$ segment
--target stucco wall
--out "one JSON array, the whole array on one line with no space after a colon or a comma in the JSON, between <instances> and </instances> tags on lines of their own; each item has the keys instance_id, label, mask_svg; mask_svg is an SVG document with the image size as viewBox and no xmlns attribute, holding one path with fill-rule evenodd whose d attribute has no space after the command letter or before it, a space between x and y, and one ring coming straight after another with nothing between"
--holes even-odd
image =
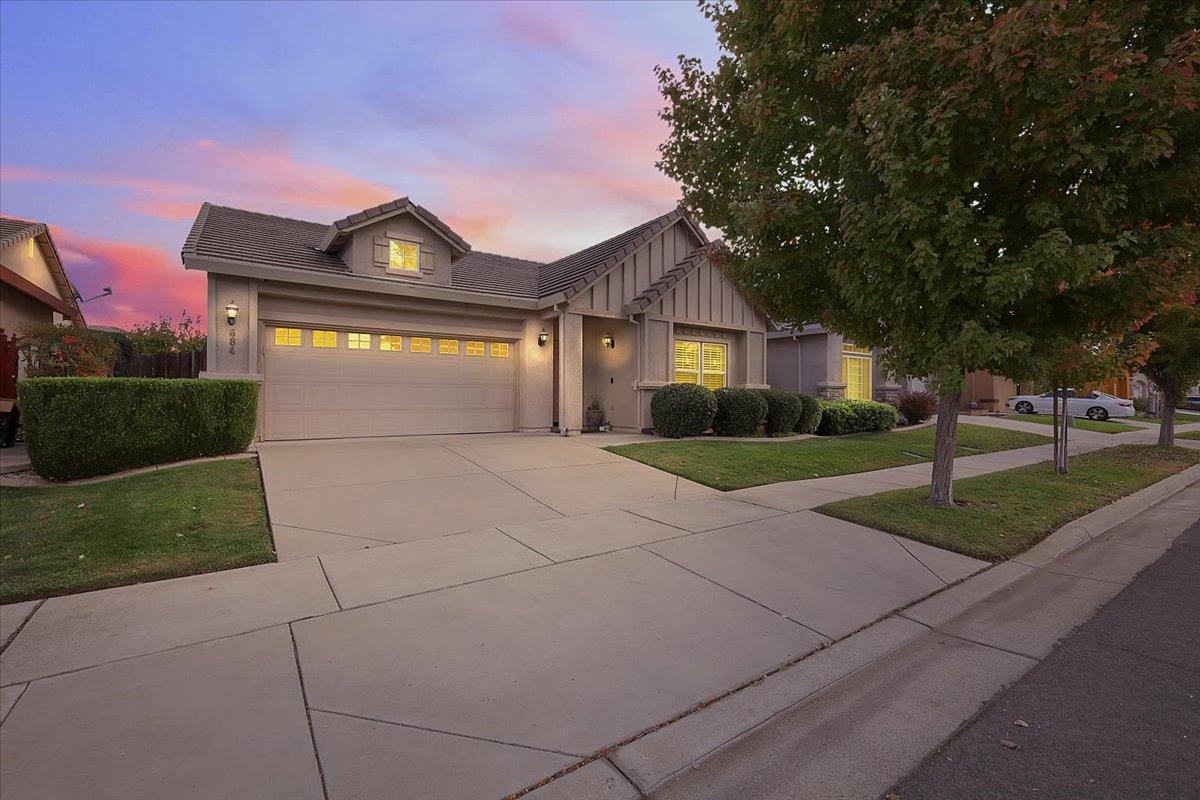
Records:
<instances>
[{"instance_id":1,"label":"stucco wall","mask_svg":"<svg viewBox=\"0 0 1200 800\"><path fill-rule=\"evenodd\" d=\"M583 396L585 408L594 400L598 400L608 422L617 428L640 429L637 392L635 386L638 379L638 326L625 321L592 317L585 317L583 327L584 380ZM614 339L614 347L610 349L603 345L602 338L605 332L611 332Z\"/></svg>"},{"instance_id":2,"label":"stucco wall","mask_svg":"<svg viewBox=\"0 0 1200 800\"><path fill-rule=\"evenodd\" d=\"M9 286L4 286L0 291L0 328L8 334L22 334L31 328L49 324L55 321L55 314L52 309L35 299Z\"/></svg>"},{"instance_id":3,"label":"stucco wall","mask_svg":"<svg viewBox=\"0 0 1200 800\"><path fill-rule=\"evenodd\" d=\"M258 363L258 282L254 280L208 273L208 373L219 375L258 375L260 371ZM228 325L225 306L232 302L239 307L235 326Z\"/></svg>"},{"instance_id":4,"label":"stucco wall","mask_svg":"<svg viewBox=\"0 0 1200 800\"><path fill-rule=\"evenodd\" d=\"M3 265L56 297L62 297L61 292L39 247L34 237L30 237L0 250L0 261ZM4 293L10 293L11 289L5 288Z\"/></svg>"},{"instance_id":5,"label":"stucco wall","mask_svg":"<svg viewBox=\"0 0 1200 800\"><path fill-rule=\"evenodd\" d=\"M409 214L404 214L368 225L353 232L349 243L342 255L355 273L435 285L449 285L451 281L451 247L442 236ZM390 272L374 264L374 246L376 237L393 238L418 242L421 246L421 272L419 276Z\"/></svg>"},{"instance_id":6,"label":"stucco wall","mask_svg":"<svg viewBox=\"0 0 1200 800\"><path fill-rule=\"evenodd\" d=\"M790 391L800 391L800 347L798 342L790 338L776 338L768 340L767 347L767 382L774 388Z\"/></svg>"}]
</instances>

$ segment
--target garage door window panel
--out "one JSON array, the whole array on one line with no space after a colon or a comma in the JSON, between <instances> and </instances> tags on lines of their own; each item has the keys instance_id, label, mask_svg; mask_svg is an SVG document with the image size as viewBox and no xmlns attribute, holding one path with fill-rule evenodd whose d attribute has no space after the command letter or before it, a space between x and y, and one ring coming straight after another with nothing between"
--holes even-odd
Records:
<instances>
[{"instance_id":1,"label":"garage door window panel","mask_svg":"<svg viewBox=\"0 0 1200 800\"><path fill-rule=\"evenodd\" d=\"M454 339L439 339L439 353L445 355L459 355L459 341Z\"/></svg>"},{"instance_id":2,"label":"garage door window panel","mask_svg":"<svg viewBox=\"0 0 1200 800\"><path fill-rule=\"evenodd\" d=\"M485 352L485 343L482 341L466 341L466 354L469 356L484 356Z\"/></svg>"},{"instance_id":3,"label":"garage door window panel","mask_svg":"<svg viewBox=\"0 0 1200 800\"><path fill-rule=\"evenodd\" d=\"M348 335L348 349L355 350L371 350L371 334L367 333L351 332Z\"/></svg>"},{"instance_id":4,"label":"garage door window panel","mask_svg":"<svg viewBox=\"0 0 1200 800\"><path fill-rule=\"evenodd\" d=\"M301 345L301 329L297 328L275 328L275 343L277 346L298 347Z\"/></svg>"},{"instance_id":5,"label":"garage door window panel","mask_svg":"<svg viewBox=\"0 0 1200 800\"><path fill-rule=\"evenodd\" d=\"M508 358L510 354L510 348L508 342L492 342L490 348L491 357L500 358Z\"/></svg>"},{"instance_id":6,"label":"garage door window panel","mask_svg":"<svg viewBox=\"0 0 1200 800\"><path fill-rule=\"evenodd\" d=\"M337 348L337 332L326 330L314 330L312 333L312 346L315 348Z\"/></svg>"},{"instance_id":7,"label":"garage door window panel","mask_svg":"<svg viewBox=\"0 0 1200 800\"><path fill-rule=\"evenodd\" d=\"M402 352L403 344L403 339L400 335L380 335L380 350L395 352Z\"/></svg>"},{"instance_id":8,"label":"garage door window panel","mask_svg":"<svg viewBox=\"0 0 1200 800\"><path fill-rule=\"evenodd\" d=\"M431 339L427 337L412 337L410 340L410 351L416 353L431 353Z\"/></svg>"}]
</instances>

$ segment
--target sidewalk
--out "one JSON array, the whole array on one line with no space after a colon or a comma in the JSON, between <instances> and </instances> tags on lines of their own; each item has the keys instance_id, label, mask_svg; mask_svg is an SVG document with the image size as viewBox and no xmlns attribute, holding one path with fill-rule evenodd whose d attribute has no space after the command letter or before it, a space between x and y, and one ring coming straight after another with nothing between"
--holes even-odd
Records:
<instances>
[{"instance_id":1,"label":"sidewalk","mask_svg":"<svg viewBox=\"0 0 1200 800\"><path fill-rule=\"evenodd\" d=\"M709 754L659 776L647 796L655 800L744 798L789 800L880 797L980 710L998 690L1034 669L1016 689L1013 703L1002 697L973 729L916 775L914 784L897 792L905 800L978 797L1186 797L1170 787L1195 786L1197 717L1194 693L1197 645L1196 520L1200 513L1200 484L1193 484L1074 551L1035 566L1010 561L914 606L846 641L875 652L824 684L817 683L773 714L762 713L763 697L754 698L760 723L715 743ZM1125 593L1104 616L1072 638L1091 650L1091 667L1075 648L1055 652L1056 643L1129 584L1146 565L1155 561L1189 525L1194 527L1170 559ZM1090 749L1092 761L1071 773L1085 776L1069 793L1045 794L1027 779L1037 768L1073 770L1070 753ZM1046 673L1086 673L1060 707L1044 700ZM1122 755L1126 736L1159 749L1148 765ZM635 779L646 767L618 753L615 762ZM1101 780L1125 771L1123 788L1105 795ZM1077 702L1089 709L1084 721L1076 722ZM1154 733L1146 729L1146 715L1161 722ZM1160 783L1131 782L1152 773ZM1022 750L1008 750L1000 739L1017 742ZM715 728L720 715L711 713L707 728ZM1128 720L1123 730L1108 727L1120 719ZM1028 729L1013 725L1016 718L1030 722ZM1107 680L1128 685L1110 691ZM1177 774L1162 774L1168 761ZM1149 608L1150 621L1137 610Z\"/></svg>"},{"instance_id":2,"label":"sidewalk","mask_svg":"<svg viewBox=\"0 0 1200 800\"><path fill-rule=\"evenodd\" d=\"M1200 670L1200 525L1196 523L1158 560L1038 666L993 701L987 710L888 796L909 800L952 800L967 797L1101 798L1181 798L1194 796L1200 784L1200 707L1196 695ZM1190 510L1200 516L1200 504L1192 502ZM1179 498L1180 509L1190 508ZM1147 520L1140 523L1147 534Z\"/></svg>"}]
</instances>

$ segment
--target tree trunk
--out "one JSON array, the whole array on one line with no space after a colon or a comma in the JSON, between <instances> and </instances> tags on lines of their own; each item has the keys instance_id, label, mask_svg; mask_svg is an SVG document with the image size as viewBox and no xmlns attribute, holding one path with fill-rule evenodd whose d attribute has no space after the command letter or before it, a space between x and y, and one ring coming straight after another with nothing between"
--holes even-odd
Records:
<instances>
[{"instance_id":1,"label":"tree trunk","mask_svg":"<svg viewBox=\"0 0 1200 800\"><path fill-rule=\"evenodd\" d=\"M1061 431L1058 461L1055 466L1055 472L1058 474L1066 474L1068 470L1068 432L1070 417L1066 395L1065 385L1062 389L1062 400Z\"/></svg>"},{"instance_id":2,"label":"tree trunk","mask_svg":"<svg viewBox=\"0 0 1200 800\"><path fill-rule=\"evenodd\" d=\"M936 505L953 506L952 482L958 411L961 398L961 391L948 394L942 394L939 398L933 458L931 489L929 499Z\"/></svg>"},{"instance_id":3,"label":"tree trunk","mask_svg":"<svg viewBox=\"0 0 1200 800\"><path fill-rule=\"evenodd\" d=\"M1168 396L1163 394L1163 406L1161 411L1158 442L1158 446L1171 446L1174 442L1174 422L1177 404L1180 398L1176 396Z\"/></svg>"}]
</instances>

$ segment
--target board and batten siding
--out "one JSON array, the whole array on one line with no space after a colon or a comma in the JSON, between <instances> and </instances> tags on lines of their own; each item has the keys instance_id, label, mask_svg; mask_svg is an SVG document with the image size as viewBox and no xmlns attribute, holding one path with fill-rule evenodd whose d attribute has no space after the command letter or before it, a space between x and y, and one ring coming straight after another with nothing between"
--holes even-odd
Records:
<instances>
[{"instance_id":1,"label":"board and batten siding","mask_svg":"<svg viewBox=\"0 0 1200 800\"><path fill-rule=\"evenodd\" d=\"M571 300L569 306L573 312L623 315L624 306L648 288L664 274L703 243L682 224L676 223L643 246Z\"/></svg>"},{"instance_id":2,"label":"board and batten siding","mask_svg":"<svg viewBox=\"0 0 1200 800\"><path fill-rule=\"evenodd\" d=\"M646 313L683 320L693 320L746 329L765 330L766 322L720 269L706 260L697 267L656 302L647 309Z\"/></svg>"}]
</instances>

